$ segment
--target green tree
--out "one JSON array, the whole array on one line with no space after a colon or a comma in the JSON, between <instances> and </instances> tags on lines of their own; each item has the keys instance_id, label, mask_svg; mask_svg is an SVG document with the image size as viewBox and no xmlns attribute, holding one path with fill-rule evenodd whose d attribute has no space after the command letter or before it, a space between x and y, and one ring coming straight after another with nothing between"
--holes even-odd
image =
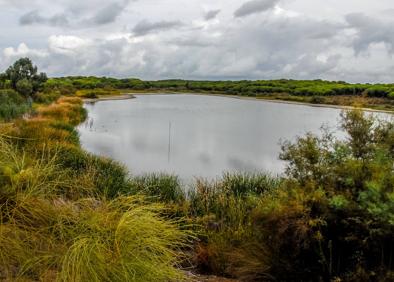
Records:
<instances>
[{"instance_id":1,"label":"green tree","mask_svg":"<svg viewBox=\"0 0 394 282\"><path fill-rule=\"evenodd\" d=\"M6 84L7 78L6 74L4 73L0 73L0 89L4 89Z\"/></svg>"},{"instance_id":2,"label":"green tree","mask_svg":"<svg viewBox=\"0 0 394 282\"><path fill-rule=\"evenodd\" d=\"M27 79L26 78L19 80L16 84L16 90L21 94L26 97L30 96L33 92L33 86L31 82Z\"/></svg>"},{"instance_id":3,"label":"green tree","mask_svg":"<svg viewBox=\"0 0 394 282\"><path fill-rule=\"evenodd\" d=\"M11 87L19 92L24 95L30 95L35 93L41 89L43 85L47 80L47 75L44 73L38 73L37 66L34 66L32 62L29 58L21 58L6 70L4 78L11 82Z\"/></svg>"}]
</instances>

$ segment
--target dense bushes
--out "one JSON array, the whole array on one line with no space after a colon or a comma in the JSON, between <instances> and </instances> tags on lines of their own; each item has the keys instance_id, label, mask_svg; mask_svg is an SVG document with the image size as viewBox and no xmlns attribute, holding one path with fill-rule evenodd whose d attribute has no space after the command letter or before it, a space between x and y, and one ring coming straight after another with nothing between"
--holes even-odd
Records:
<instances>
[{"instance_id":1,"label":"dense bushes","mask_svg":"<svg viewBox=\"0 0 394 282\"><path fill-rule=\"evenodd\" d=\"M11 88L17 91L26 98L31 96L43 88L43 84L47 81L47 77L45 73L38 73L37 66L34 66L32 62L29 58L20 58L2 74L0 74L0 86L4 88Z\"/></svg>"},{"instance_id":2,"label":"dense bushes","mask_svg":"<svg viewBox=\"0 0 394 282\"><path fill-rule=\"evenodd\" d=\"M205 92L229 94L250 96L273 95L284 94L296 96L357 96L380 97L384 98L389 96L394 90L394 85L390 84L379 84L375 85L367 84L350 84L342 81L334 82L319 80L269 80L247 81L197 81L175 80L149 81L143 81L136 79L122 79L90 77L67 77L63 78L54 78L47 81L46 88L50 90L71 89L79 89L81 95L84 93L89 96L93 96L97 89L124 89L154 91L161 90L191 92Z\"/></svg>"},{"instance_id":3,"label":"dense bushes","mask_svg":"<svg viewBox=\"0 0 394 282\"><path fill-rule=\"evenodd\" d=\"M0 120L7 121L21 116L30 110L31 106L26 99L21 96L16 92L12 90L0 90Z\"/></svg>"}]
</instances>

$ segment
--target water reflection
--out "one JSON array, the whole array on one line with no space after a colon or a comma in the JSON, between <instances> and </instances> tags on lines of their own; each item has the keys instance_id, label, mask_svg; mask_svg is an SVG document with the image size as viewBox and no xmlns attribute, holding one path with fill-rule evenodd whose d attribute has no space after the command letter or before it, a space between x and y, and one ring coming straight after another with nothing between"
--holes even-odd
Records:
<instances>
[{"instance_id":1,"label":"water reflection","mask_svg":"<svg viewBox=\"0 0 394 282\"><path fill-rule=\"evenodd\" d=\"M85 105L90 117L79 128L82 146L89 151L116 159L127 165L132 173L161 172L175 173L186 179L190 179L194 176L213 178L225 171L268 171L274 173L284 172L284 163L278 159L280 148L279 140L293 139L298 135L302 135L309 131L317 133L323 123L335 131L340 111L335 109L272 103L260 101L244 100L221 97L190 95L137 95L137 99L112 101L104 101Z\"/></svg>"}]
</instances>

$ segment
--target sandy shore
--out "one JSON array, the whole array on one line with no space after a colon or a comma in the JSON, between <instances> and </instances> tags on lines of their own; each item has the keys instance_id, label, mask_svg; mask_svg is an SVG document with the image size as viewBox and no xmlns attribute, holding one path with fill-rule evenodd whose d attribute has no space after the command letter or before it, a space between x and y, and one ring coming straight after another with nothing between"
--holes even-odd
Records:
<instances>
[{"instance_id":1,"label":"sandy shore","mask_svg":"<svg viewBox=\"0 0 394 282\"><path fill-rule=\"evenodd\" d=\"M289 101L284 100L268 99L252 97L240 96L236 95L216 94L198 93L184 92L186 93L178 92L171 93L165 92L161 93L159 92L145 93L141 93L135 92L137 93L132 93L124 94L117 96L104 96L99 98L93 99L84 99L85 102L93 102L111 100L120 100L138 98L135 96L142 95L173 95L186 94L193 95L212 96L229 98L245 100L249 100L265 102L273 103L288 104L315 107L330 108L348 110L356 109L360 109L364 111L371 112L381 113L394 114L394 111L373 109L371 108L359 108L351 106L338 105L324 104L315 104L303 102Z\"/></svg>"},{"instance_id":2,"label":"sandy shore","mask_svg":"<svg viewBox=\"0 0 394 282\"><path fill-rule=\"evenodd\" d=\"M84 102L91 103L101 101L118 100L123 100L137 98L133 95L135 94L120 94L122 95L110 96L102 96L98 98L87 98L83 99Z\"/></svg>"}]
</instances>

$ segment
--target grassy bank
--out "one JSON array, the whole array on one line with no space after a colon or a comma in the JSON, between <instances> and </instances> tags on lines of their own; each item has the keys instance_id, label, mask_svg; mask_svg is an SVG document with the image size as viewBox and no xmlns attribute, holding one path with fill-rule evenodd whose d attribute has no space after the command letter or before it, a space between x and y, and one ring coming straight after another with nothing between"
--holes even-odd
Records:
<instances>
[{"instance_id":1,"label":"grassy bank","mask_svg":"<svg viewBox=\"0 0 394 282\"><path fill-rule=\"evenodd\" d=\"M74 127L86 117L80 98L61 98L54 104L38 107L36 115L28 120L15 120L13 124L0 126L0 207L0 276L2 280L38 281L155 281L184 280L185 276L179 267L184 258L183 252L187 247L190 236L189 232L180 230L178 222L164 215L166 210L164 205L147 202L143 197L118 193L128 191L130 184L126 170L115 162L88 154L80 149L78 135Z\"/></svg>"}]
</instances>

